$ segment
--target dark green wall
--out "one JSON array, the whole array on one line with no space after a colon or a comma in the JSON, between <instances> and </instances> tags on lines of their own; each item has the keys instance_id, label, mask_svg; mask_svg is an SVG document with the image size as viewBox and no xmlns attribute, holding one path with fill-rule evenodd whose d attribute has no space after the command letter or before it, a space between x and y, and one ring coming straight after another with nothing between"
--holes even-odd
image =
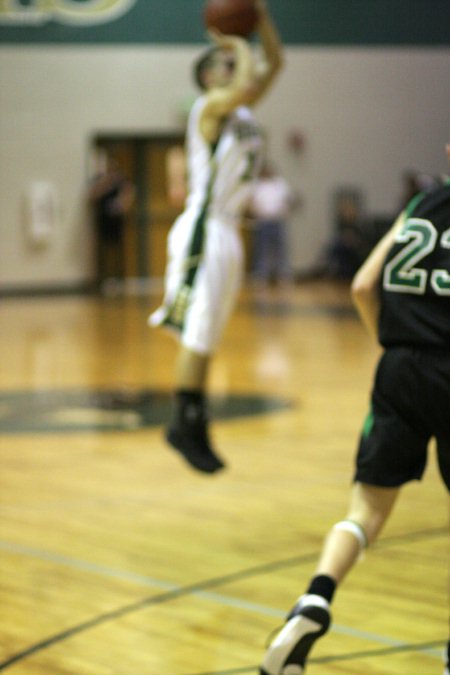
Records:
<instances>
[{"instance_id":1,"label":"dark green wall","mask_svg":"<svg viewBox=\"0 0 450 675\"><path fill-rule=\"evenodd\" d=\"M285 44L300 45L450 45L450 0L272 0L268 0ZM107 24L87 27L65 25L49 22L39 26L0 25L0 44L23 43L29 44L38 43L128 43L151 44L176 43L186 44L203 42L204 32L201 18L204 0L136 0L135 4L124 16ZM31 5L33 0L20 0L23 5Z\"/></svg>"}]
</instances>

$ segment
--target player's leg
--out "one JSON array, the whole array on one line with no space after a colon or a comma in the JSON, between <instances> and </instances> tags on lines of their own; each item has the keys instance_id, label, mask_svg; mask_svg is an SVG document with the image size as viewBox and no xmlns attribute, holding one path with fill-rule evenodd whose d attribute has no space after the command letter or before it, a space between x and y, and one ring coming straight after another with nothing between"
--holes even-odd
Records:
<instances>
[{"instance_id":1,"label":"player's leg","mask_svg":"<svg viewBox=\"0 0 450 675\"><path fill-rule=\"evenodd\" d=\"M175 369L173 403L170 423L165 432L166 440L195 468L206 473L213 473L223 467L223 463L212 449L208 436L205 389L211 356L211 342L208 329L209 315L209 304L204 301L205 269L207 263L203 254L202 226L188 213L184 213L175 221L168 238L168 261L165 274L165 291L163 304L149 316L149 325L165 327L177 337L179 346Z\"/></svg>"},{"instance_id":2,"label":"player's leg","mask_svg":"<svg viewBox=\"0 0 450 675\"><path fill-rule=\"evenodd\" d=\"M208 473L213 473L224 467L224 463L214 448L210 439L207 404L207 377L213 355L221 339L226 323L233 308L242 276L242 245L237 232L210 223L208 234L206 254L198 271L192 290L192 297L186 312L181 337L181 346L176 367L176 390L174 398L174 414L166 438L196 469Z\"/></svg>"},{"instance_id":3,"label":"player's leg","mask_svg":"<svg viewBox=\"0 0 450 675\"><path fill-rule=\"evenodd\" d=\"M271 267L271 255L270 222L262 220L256 226L254 238L255 236L254 258L255 262L254 271L254 279L257 284L264 285L270 281Z\"/></svg>"},{"instance_id":4,"label":"player's leg","mask_svg":"<svg viewBox=\"0 0 450 675\"><path fill-rule=\"evenodd\" d=\"M448 412L450 405L450 391L448 385L450 377L450 356L441 354L433 355L426 354L426 372L431 381L430 389L433 393L431 412L433 416L433 424L438 430L436 434L438 463L441 477L449 495L448 506L449 522L450 526L450 420ZM450 675L450 635L449 640L444 650L444 660L445 666L444 675ZM448 595L450 599L450 575L449 577Z\"/></svg>"},{"instance_id":5,"label":"player's leg","mask_svg":"<svg viewBox=\"0 0 450 675\"><path fill-rule=\"evenodd\" d=\"M273 235L274 239L273 250L276 283L285 284L290 281L291 275L289 261L289 255L287 237L287 225L283 220L274 221L274 230Z\"/></svg>"},{"instance_id":6,"label":"player's leg","mask_svg":"<svg viewBox=\"0 0 450 675\"><path fill-rule=\"evenodd\" d=\"M210 355L197 352L181 344L178 355L175 374L175 390L173 399L172 418L166 436L169 443L180 452L193 467L205 473L214 473L225 465L212 448L208 432L208 416L205 389L210 359Z\"/></svg>"},{"instance_id":7,"label":"player's leg","mask_svg":"<svg viewBox=\"0 0 450 675\"><path fill-rule=\"evenodd\" d=\"M398 488L387 488L355 483L352 490L350 507L346 519L334 526L327 537L317 569L317 574L325 574L331 576L337 583L341 582L358 558L362 549L369 545L375 540L391 511L398 494Z\"/></svg>"},{"instance_id":8,"label":"player's leg","mask_svg":"<svg viewBox=\"0 0 450 675\"><path fill-rule=\"evenodd\" d=\"M449 635L449 639L444 651L444 658L445 666L444 675L450 675L450 637ZM450 575L449 577L449 584L448 593L450 599ZM450 520L450 498L449 500L449 522ZM447 488L448 486L448 477L447 479Z\"/></svg>"},{"instance_id":9,"label":"player's leg","mask_svg":"<svg viewBox=\"0 0 450 675\"><path fill-rule=\"evenodd\" d=\"M175 378L178 388L190 390L205 390L206 384L210 355L197 352L181 344L178 354L175 369Z\"/></svg>"},{"instance_id":10,"label":"player's leg","mask_svg":"<svg viewBox=\"0 0 450 675\"><path fill-rule=\"evenodd\" d=\"M450 441L447 433L444 437L438 439L438 456L441 475L449 493L450 491ZM450 635L449 640L444 650L444 660L445 666L444 675L450 675ZM449 524L450 522L450 494L449 494L448 508L449 518ZM449 580L448 594L450 599L450 575Z\"/></svg>"},{"instance_id":11,"label":"player's leg","mask_svg":"<svg viewBox=\"0 0 450 675\"><path fill-rule=\"evenodd\" d=\"M351 502L346 519L337 523L330 531L325 541L315 574L304 594L299 599L289 614L285 625L270 646L266 654L260 671L262 675L282 675L289 666L297 666L296 675L302 673L306 665L308 655L315 641L327 632L330 624L330 605L337 587L356 562L367 545L374 541L390 513L399 492L399 488L382 488L356 483L352 489Z\"/></svg>"},{"instance_id":12,"label":"player's leg","mask_svg":"<svg viewBox=\"0 0 450 675\"><path fill-rule=\"evenodd\" d=\"M449 640L445 648L444 653L444 660L445 666L444 675L450 675L450 638L449 636ZM448 594L450 598L450 576L449 578L449 583ZM449 500L449 521L450 519L450 498Z\"/></svg>"},{"instance_id":13,"label":"player's leg","mask_svg":"<svg viewBox=\"0 0 450 675\"><path fill-rule=\"evenodd\" d=\"M450 675L450 635L449 640L444 650L444 660L445 666L444 675ZM446 476L446 480L447 488L450 489L449 484L449 480L450 476L447 472ZM449 517L450 522L450 497L449 499L448 505ZM450 575L449 577L449 583L448 594L450 598Z\"/></svg>"}]
</instances>

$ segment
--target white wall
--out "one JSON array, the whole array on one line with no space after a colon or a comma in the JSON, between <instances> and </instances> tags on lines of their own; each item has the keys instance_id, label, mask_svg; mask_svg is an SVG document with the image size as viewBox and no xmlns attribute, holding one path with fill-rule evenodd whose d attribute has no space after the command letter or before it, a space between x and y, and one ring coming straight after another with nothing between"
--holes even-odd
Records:
<instances>
[{"instance_id":1,"label":"white wall","mask_svg":"<svg viewBox=\"0 0 450 675\"><path fill-rule=\"evenodd\" d=\"M176 130L180 104L196 91L190 83L190 62L200 49L192 47L20 47L5 47L0 50L0 288L81 284L92 276L92 241L83 207L83 191L86 183L89 140L95 132L154 132ZM298 48L286 49L287 64L275 88L259 108L258 117L270 131L272 153L286 177L304 194L305 204L292 223L292 263L297 269L310 265L331 225L331 193L337 185L358 185L366 192L368 209L373 212L395 211L401 187L400 176L404 168L415 168L432 173L445 171L444 142L450 140L450 50L438 49ZM24 228L23 200L30 182L43 179L55 185L59 199L57 226L47 246L31 247ZM306 134L307 146L302 156L289 152L285 138L290 129L300 129Z\"/></svg>"},{"instance_id":2,"label":"white wall","mask_svg":"<svg viewBox=\"0 0 450 675\"><path fill-rule=\"evenodd\" d=\"M308 266L316 254L332 223L332 192L337 185L359 185L366 194L369 213L390 213L396 211L402 187L400 178L404 168L416 168L427 173L437 173L448 170L444 148L445 142L450 140L450 50L372 49L321 49L289 50L287 68L274 95L268 100L262 112L269 125L274 128L274 152L282 157L285 174L304 191L306 202L304 210L293 224L292 239L293 259L297 267ZM305 130L308 141L305 157L296 158L285 151L284 130L296 125Z\"/></svg>"}]
</instances>

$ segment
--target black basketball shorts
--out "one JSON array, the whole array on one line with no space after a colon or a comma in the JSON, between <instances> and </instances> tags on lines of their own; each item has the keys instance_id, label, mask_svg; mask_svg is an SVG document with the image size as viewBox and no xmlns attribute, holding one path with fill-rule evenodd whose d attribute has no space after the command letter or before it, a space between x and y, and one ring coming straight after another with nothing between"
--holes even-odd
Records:
<instances>
[{"instance_id":1,"label":"black basketball shorts","mask_svg":"<svg viewBox=\"0 0 450 675\"><path fill-rule=\"evenodd\" d=\"M431 439L435 437L440 471L448 490L450 491L450 353L437 353L409 347L387 348L381 358L376 372L371 401L371 410L365 422L361 436L356 461L355 481L383 487L398 487L411 480L420 480L426 467L428 448Z\"/></svg>"}]
</instances>

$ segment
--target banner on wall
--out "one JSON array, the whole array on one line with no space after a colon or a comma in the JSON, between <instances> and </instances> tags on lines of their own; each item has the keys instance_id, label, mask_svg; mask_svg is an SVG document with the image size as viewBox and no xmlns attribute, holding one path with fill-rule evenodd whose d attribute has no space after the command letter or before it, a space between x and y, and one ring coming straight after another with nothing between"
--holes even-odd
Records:
<instances>
[{"instance_id":1,"label":"banner on wall","mask_svg":"<svg viewBox=\"0 0 450 675\"><path fill-rule=\"evenodd\" d=\"M4 25L33 26L42 25L52 21L61 24L90 26L113 21L126 14L137 1L135 0L30 0L25 4L20 0L0 0L0 23Z\"/></svg>"},{"instance_id":2,"label":"banner on wall","mask_svg":"<svg viewBox=\"0 0 450 675\"><path fill-rule=\"evenodd\" d=\"M198 44L206 41L203 11L205 0L0 0L0 46L10 44L154 44ZM284 44L303 45L450 45L449 0L344 0L267 0Z\"/></svg>"}]
</instances>

